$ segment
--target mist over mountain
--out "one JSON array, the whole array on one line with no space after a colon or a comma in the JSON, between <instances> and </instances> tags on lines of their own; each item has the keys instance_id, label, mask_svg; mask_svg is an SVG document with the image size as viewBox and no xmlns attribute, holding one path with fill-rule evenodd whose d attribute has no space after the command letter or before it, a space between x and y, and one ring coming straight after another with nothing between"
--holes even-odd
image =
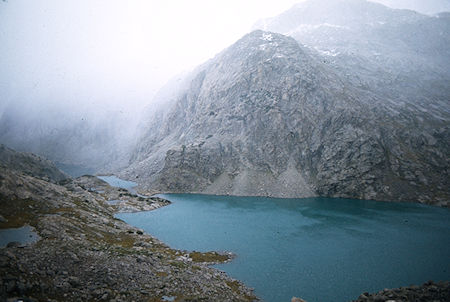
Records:
<instances>
[{"instance_id":1,"label":"mist over mountain","mask_svg":"<svg viewBox=\"0 0 450 302\"><path fill-rule=\"evenodd\" d=\"M257 30L247 35L211 60L200 66L184 80L178 89L173 89L168 100L171 106L147 116L143 133L132 157L131 165L122 175L138 177L147 189L168 192L197 192L219 194L277 196L286 197L327 196L384 200L417 201L445 205L450 196L448 188L450 97L448 38L449 20L446 15L431 17L410 11L389 9L379 4L356 0L305 1L277 17L262 21L256 26L271 32ZM274 32L290 35L292 38Z\"/></svg>"},{"instance_id":2,"label":"mist over mountain","mask_svg":"<svg viewBox=\"0 0 450 302\"><path fill-rule=\"evenodd\" d=\"M174 2L141 0L126 2L118 0L104 1L88 1L15 0L0 2L0 142L18 150L34 152L68 166L82 166L80 170L93 172L109 170L128 162L127 144L135 139L134 131L141 111L164 83L184 70L189 70L211 57L242 36L258 18L282 11L297 0L264 1L254 0L243 2L238 0L218 1L196 0L187 2L179 0Z\"/></svg>"},{"instance_id":3,"label":"mist over mountain","mask_svg":"<svg viewBox=\"0 0 450 302\"><path fill-rule=\"evenodd\" d=\"M127 112L92 106L91 110L79 108L75 105L71 108L64 102L44 105L23 102L19 104L13 103L6 107L0 117L0 142L16 150L30 152L46 157L56 163L70 173L74 169L81 172L75 172L74 176L108 170L126 164L131 147L135 142L135 119Z\"/></svg>"},{"instance_id":4,"label":"mist over mountain","mask_svg":"<svg viewBox=\"0 0 450 302\"><path fill-rule=\"evenodd\" d=\"M293 37L302 44L317 51L334 70L339 70L353 85L358 86L397 101L423 105L428 110L431 102L447 102L449 93L450 66L450 53L447 46L450 41L450 25L450 18L446 14L435 17L425 16L412 11L388 9L380 4L357 0L337 0L325 1L318 0L302 2L277 17L260 21L255 28L282 33ZM437 115L442 108L435 110Z\"/></svg>"},{"instance_id":5,"label":"mist over mountain","mask_svg":"<svg viewBox=\"0 0 450 302\"><path fill-rule=\"evenodd\" d=\"M429 0L425 1L421 0L374 0L374 2L377 2L389 7L397 9L407 9L416 11L425 14L431 15L443 12L450 12L450 1L446 0Z\"/></svg>"},{"instance_id":6,"label":"mist over mountain","mask_svg":"<svg viewBox=\"0 0 450 302\"><path fill-rule=\"evenodd\" d=\"M7 170L8 169L13 170L54 183L64 180L69 178L69 176L61 171L51 162L45 159L35 155L31 153L27 153L17 152L3 145L0 145L0 167Z\"/></svg>"}]
</instances>

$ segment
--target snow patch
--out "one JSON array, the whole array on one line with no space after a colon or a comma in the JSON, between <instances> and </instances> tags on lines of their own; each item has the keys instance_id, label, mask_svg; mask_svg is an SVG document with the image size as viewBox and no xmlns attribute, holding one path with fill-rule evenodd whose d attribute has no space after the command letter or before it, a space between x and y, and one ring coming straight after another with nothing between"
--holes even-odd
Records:
<instances>
[{"instance_id":1,"label":"snow patch","mask_svg":"<svg viewBox=\"0 0 450 302\"><path fill-rule=\"evenodd\" d=\"M314 47L314 49L322 55L335 57L341 53L335 50L337 49L327 50L323 50L317 47Z\"/></svg>"},{"instance_id":2,"label":"snow patch","mask_svg":"<svg viewBox=\"0 0 450 302\"><path fill-rule=\"evenodd\" d=\"M273 35L269 33L270 34L264 33L263 32L261 39L267 41L271 42L273 39Z\"/></svg>"}]
</instances>

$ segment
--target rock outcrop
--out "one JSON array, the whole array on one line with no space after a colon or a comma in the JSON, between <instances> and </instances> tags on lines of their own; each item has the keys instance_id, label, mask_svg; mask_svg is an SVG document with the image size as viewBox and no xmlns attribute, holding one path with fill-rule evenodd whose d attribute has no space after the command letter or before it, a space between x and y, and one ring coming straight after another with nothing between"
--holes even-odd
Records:
<instances>
[{"instance_id":1,"label":"rock outcrop","mask_svg":"<svg viewBox=\"0 0 450 302\"><path fill-rule=\"evenodd\" d=\"M7 169L16 170L31 176L40 178L54 182L58 182L71 177L69 176L58 169L52 162L48 160L31 153L17 152L5 146L0 144L0 167Z\"/></svg>"},{"instance_id":2,"label":"rock outcrop","mask_svg":"<svg viewBox=\"0 0 450 302\"><path fill-rule=\"evenodd\" d=\"M211 60L196 69L188 78L187 84L171 96L167 107L147 117L146 128L133 155L131 166L122 173L129 177L137 177L144 188L150 191L179 192L287 197L325 196L397 201L418 201L431 204L446 205L450 199L449 185L449 103L429 103L430 111L424 111L422 107L395 101L375 91L356 86L343 75L340 69L333 68L316 52L287 36L258 30L247 35Z\"/></svg>"},{"instance_id":3,"label":"rock outcrop","mask_svg":"<svg viewBox=\"0 0 450 302\"><path fill-rule=\"evenodd\" d=\"M360 294L362 295L352 302L375 302L380 301L395 302L422 301L429 301L442 302L450 300L450 282L440 282L434 283L432 280L420 286L414 286L404 287L393 289L385 289L377 293L372 294L366 293Z\"/></svg>"}]
</instances>

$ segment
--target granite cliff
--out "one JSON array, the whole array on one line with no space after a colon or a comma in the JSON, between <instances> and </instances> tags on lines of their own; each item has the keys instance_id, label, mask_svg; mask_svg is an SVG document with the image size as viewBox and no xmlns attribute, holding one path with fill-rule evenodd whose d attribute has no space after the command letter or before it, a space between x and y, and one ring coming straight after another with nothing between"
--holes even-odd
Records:
<instances>
[{"instance_id":1,"label":"granite cliff","mask_svg":"<svg viewBox=\"0 0 450 302\"><path fill-rule=\"evenodd\" d=\"M131 166L122 173L129 177L137 177L144 188L151 191L180 192L287 197L328 196L398 201L417 201L433 204L446 205L450 199L448 187L449 159L449 104L441 98L428 98L427 111L412 100L407 103L355 83L346 76L342 69L333 67L315 50L300 44L292 38L280 34L257 30L247 35L187 76L183 85L169 95L166 106L149 114L145 121L145 128L131 159Z\"/></svg>"}]
</instances>

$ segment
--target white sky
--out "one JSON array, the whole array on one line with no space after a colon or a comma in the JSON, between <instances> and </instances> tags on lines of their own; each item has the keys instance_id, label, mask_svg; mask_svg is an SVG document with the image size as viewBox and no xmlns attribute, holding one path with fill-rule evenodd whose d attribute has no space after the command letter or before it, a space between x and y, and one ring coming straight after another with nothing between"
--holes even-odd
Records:
<instances>
[{"instance_id":1,"label":"white sky","mask_svg":"<svg viewBox=\"0 0 450 302\"><path fill-rule=\"evenodd\" d=\"M36 0L9 0L5 2L0 1L0 110L9 102L26 102L36 104L61 104L78 107L87 106L118 108L129 106L140 109L144 103L148 103L155 92L172 77L209 59L247 33L258 19L277 15L300 0L263 1L259 0L191 0L187 1L175 0Z\"/></svg>"}]
</instances>

